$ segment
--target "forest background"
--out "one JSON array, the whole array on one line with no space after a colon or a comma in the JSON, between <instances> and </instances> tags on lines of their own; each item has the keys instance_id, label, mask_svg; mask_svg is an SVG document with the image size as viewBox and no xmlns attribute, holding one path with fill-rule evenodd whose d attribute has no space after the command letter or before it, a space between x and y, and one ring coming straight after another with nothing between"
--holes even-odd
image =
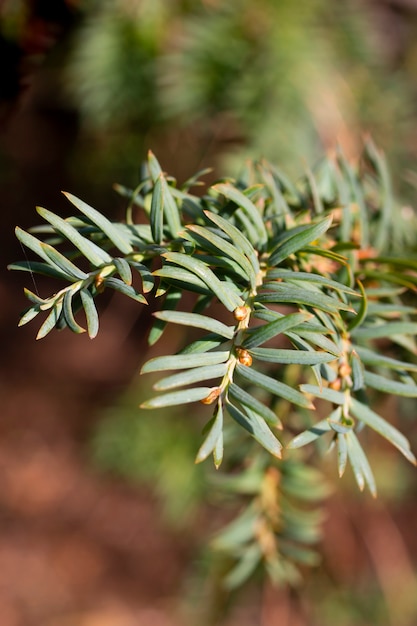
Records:
<instances>
[{"instance_id":1,"label":"forest background","mask_svg":"<svg viewBox=\"0 0 417 626\"><path fill-rule=\"evenodd\" d=\"M32 226L38 203L66 216L69 209L59 190L70 190L113 218L121 216L124 205L111 188L114 182L134 187L141 163L150 147L168 172L182 181L202 167L214 167L207 180L236 171L247 157L265 156L294 177L338 145L353 161L359 154L365 133L370 133L389 158L396 190L406 206L415 206L417 146L417 3L412 0L372 0L335 3L330 0L249 2L141 0L102 2L90 0L44 1L3 0L0 6L1 99L0 172L3 223L2 227L0 291L1 372L0 513L0 622L6 626L138 626L152 622L157 626L181 625L181 609L193 600L196 554L210 528L204 511L213 504L207 501L204 471L193 464L199 433L189 434L190 415L148 417L136 409L144 394L136 376L146 356L145 332L150 316L121 297L103 301L102 329L96 341L57 332L36 344L34 327L16 328L27 277L7 274L5 264L23 256L12 229ZM357 493L349 478L338 485L329 502L323 540L323 563L320 570L306 575L306 588L299 594L268 589L260 600L253 591L237 602L226 623L245 625L276 623L306 626L389 624L411 626L417 619L415 603L417 544L414 527L416 478L412 468L377 447L370 452L380 491L378 502Z\"/></svg>"}]
</instances>

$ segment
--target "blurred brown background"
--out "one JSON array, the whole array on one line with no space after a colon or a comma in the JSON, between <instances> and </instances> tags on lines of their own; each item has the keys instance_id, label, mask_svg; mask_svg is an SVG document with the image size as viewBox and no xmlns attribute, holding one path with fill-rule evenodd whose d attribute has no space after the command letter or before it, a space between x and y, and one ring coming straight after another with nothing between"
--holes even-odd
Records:
<instances>
[{"instance_id":1,"label":"blurred brown background","mask_svg":"<svg viewBox=\"0 0 417 626\"><path fill-rule=\"evenodd\" d=\"M339 142L353 158L359 151L362 132L371 132L391 160L398 194L413 205L417 146L417 2L390 0L334 3L330 0L234 2L146 0L100 2L77 0L3 0L0 4L1 103L0 176L2 210L0 296L1 367L0 472L0 625L7 626L175 626L192 622L193 574L200 544L211 528L204 514L204 477L192 464L196 441L187 439L187 422L175 432L163 416L152 423L135 409L142 391L136 374L145 356L149 314L121 297L102 298L101 330L96 340L55 332L36 344L36 323L17 329L18 315L25 306L22 287L31 287L30 275L6 272L5 265L24 256L12 230L16 224L26 228L38 222L34 207L39 204L67 216L70 211L59 190L70 190L113 218L123 215L123 203L111 189L114 181L133 186L146 149L153 148L165 169L182 180L207 165L233 173L246 156L267 156L293 175ZM411 626L417 622L416 476L395 453L383 452L371 442L370 455L381 491L378 503L358 494L346 479L330 500L323 542L324 565L318 571L306 574L306 588L300 594L266 589L262 597L250 593L238 599L228 618L227 625L356 626L378 625ZM415 416L415 401L401 406L407 425ZM166 433L158 445L151 432L155 427ZM169 439L182 438L175 455L171 453ZM37 278L39 292L55 288Z\"/></svg>"}]
</instances>

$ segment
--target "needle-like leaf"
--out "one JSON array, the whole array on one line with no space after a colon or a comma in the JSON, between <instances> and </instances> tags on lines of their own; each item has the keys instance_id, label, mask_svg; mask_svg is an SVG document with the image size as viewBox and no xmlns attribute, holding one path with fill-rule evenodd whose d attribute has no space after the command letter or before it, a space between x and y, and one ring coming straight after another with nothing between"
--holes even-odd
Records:
<instances>
[{"instance_id":1,"label":"needle-like leaf","mask_svg":"<svg viewBox=\"0 0 417 626\"><path fill-rule=\"evenodd\" d=\"M157 396L141 404L141 408L154 409L185 404L200 401L208 397L212 389L207 387L201 387L197 388L193 388L169 393Z\"/></svg>"},{"instance_id":2,"label":"needle-like leaf","mask_svg":"<svg viewBox=\"0 0 417 626\"><path fill-rule=\"evenodd\" d=\"M197 314L177 311L160 311L154 313L154 316L164 321L189 327L197 327L224 337L228 339L232 339L234 335L235 331L233 326L227 326L218 320L205 316Z\"/></svg>"},{"instance_id":3,"label":"needle-like leaf","mask_svg":"<svg viewBox=\"0 0 417 626\"><path fill-rule=\"evenodd\" d=\"M227 410L231 417L238 423L248 432L266 449L274 456L280 458L281 456L282 445L275 436L266 424L265 420L253 411L247 410L245 413L228 401L226 405Z\"/></svg>"},{"instance_id":4,"label":"needle-like leaf","mask_svg":"<svg viewBox=\"0 0 417 626\"><path fill-rule=\"evenodd\" d=\"M44 208L37 207L37 210L40 215L53 226L56 231L65 236L94 266L99 267L105 264L111 263L112 259L108 253L96 244L91 241L80 234L78 230L72 226L69 222L65 220Z\"/></svg>"},{"instance_id":5,"label":"needle-like leaf","mask_svg":"<svg viewBox=\"0 0 417 626\"><path fill-rule=\"evenodd\" d=\"M217 352L191 354L182 354L158 357L149 360L142 368L141 373L148 373L152 372L200 367L201 366L216 365L220 363L224 363L229 357L229 351L219 351Z\"/></svg>"},{"instance_id":6,"label":"needle-like leaf","mask_svg":"<svg viewBox=\"0 0 417 626\"><path fill-rule=\"evenodd\" d=\"M177 252L167 252L162 255L165 259L182 267L193 273L205 283L224 305L229 311L233 311L238 307L244 305L244 302L227 283L220 281L211 269L204 263L197 258L188 256Z\"/></svg>"},{"instance_id":7,"label":"needle-like leaf","mask_svg":"<svg viewBox=\"0 0 417 626\"><path fill-rule=\"evenodd\" d=\"M278 265L289 256L300 250L318 238L329 229L333 218L330 216L316 224L306 226L302 231L297 233L286 240L283 244L279 244L271 253L269 260L269 265L274 266Z\"/></svg>"},{"instance_id":8,"label":"needle-like leaf","mask_svg":"<svg viewBox=\"0 0 417 626\"><path fill-rule=\"evenodd\" d=\"M77 207L80 212L87 216L89 220L98 227L121 252L125 254L129 254L133 252L133 249L128 240L122 236L121 231L115 226L101 213L83 201L72 194L67 192L62 192L73 205Z\"/></svg>"}]
</instances>

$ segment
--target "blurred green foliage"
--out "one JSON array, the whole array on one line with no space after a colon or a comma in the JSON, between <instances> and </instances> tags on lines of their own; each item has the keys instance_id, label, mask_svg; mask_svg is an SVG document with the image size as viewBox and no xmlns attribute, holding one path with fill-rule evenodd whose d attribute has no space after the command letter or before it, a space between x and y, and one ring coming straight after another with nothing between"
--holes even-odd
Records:
<instances>
[{"instance_id":1,"label":"blurred green foliage","mask_svg":"<svg viewBox=\"0 0 417 626\"><path fill-rule=\"evenodd\" d=\"M371 3L334 5L325 0L294 2L235 0L226 4L215 1L175 2L142 0L129 3L118 1L86 5L85 17L75 35L67 63L67 89L87 126L105 133L125 129L160 139L161 133L188 134L194 167L196 154L203 156L214 149L222 156L245 153L256 158L260 155L298 170L300 154L311 162L321 147L327 149L339 140L350 152L355 151L361 132L365 129L403 164L412 149L408 134L415 121L415 79L417 70L413 61L413 39L393 33L387 42L382 22L390 18L388 11ZM186 149L180 158L188 158Z\"/></svg>"},{"instance_id":2,"label":"blurred green foliage","mask_svg":"<svg viewBox=\"0 0 417 626\"><path fill-rule=\"evenodd\" d=\"M199 437L198 425L190 429L189 416L184 410L170 411L169 418L163 413L151 413L137 409L145 395L138 380L134 380L131 388L116 405L103 412L99 427L92 441L92 456L95 463L103 470L123 477L131 482L152 485L152 489L157 496L167 521L175 527L183 528L191 525L203 501L207 486L207 476L203 466L194 466L195 452ZM154 437L157 430L159 437Z\"/></svg>"},{"instance_id":3,"label":"blurred green foliage","mask_svg":"<svg viewBox=\"0 0 417 626\"><path fill-rule=\"evenodd\" d=\"M176 175L194 171L199 162L234 169L244 155L284 163L289 173L299 173L301 155L310 163L339 141L349 156L356 154L362 132L369 131L390 155L394 173L399 173L415 156L417 54L414 35L417 29L417 13L411 4L396 8L396 3L364 1L339 4L324 0L281 1L265 0L255 3L248 0L233 0L225 4L215 0L176 1L160 0L121 0L62 2L73 15L62 45L50 46L46 64L59 73L54 97L79 112L83 129L76 158L99 178L108 180L108 172L128 171L143 159L147 148L166 153L167 166L176 165ZM8 38L26 40L25 28L31 28L28 2L6 2L1 10L1 33Z\"/></svg>"}]
</instances>

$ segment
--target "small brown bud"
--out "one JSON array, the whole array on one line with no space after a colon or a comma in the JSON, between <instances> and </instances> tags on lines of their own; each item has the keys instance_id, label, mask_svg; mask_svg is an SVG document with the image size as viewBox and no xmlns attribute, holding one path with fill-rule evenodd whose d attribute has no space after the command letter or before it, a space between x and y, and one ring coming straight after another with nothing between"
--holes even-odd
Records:
<instances>
[{"instance_id":1,"label":"small brown bud","mask_svg":"<svg viewBox=\"0 0 417 626\"><path fill-rule=\"evenodd\" d=\"M352 371L350 365L347 363L342 363L339 368L339 373L342 378L346 378L346 377L350 376L350 375Z\"/></svg>"},{"instance_id":2,"label":"small brown bud","mask_svg":"<svg viewBox=\"0 0 417 626\"><path fill-rule=\"evenodd\" d=\"M97 290L100 293L104 291L104 278L101 274L97 274L94 280L94 283Z\"/></svg>"},{"instance_id":3,"label":"small brown bud","mask_svg":"<svg viewBox=\"0 0 417 626\"><path fill-rule=\"evenodd\" d=\"M335 380L329 383L329 388L338 391L341 389L341 380L340 378L336 378Z\"/></svg>"},{"instance_id":4,"label":"small brown bud","mask_svg":"<svg viewBox=\"0 0 417 626\"><path fill-rule=\"evenodd\" d=\"M221 389L222 388L219 387L212 389L208 396L200 401L203 404L207 405L211 404L218 398L221 393Z\"/></svg>"},{"instance_id":5,"label":"small brown bud","mask_svg":"<svg viewBox=\"0 0 417 626\"><path fill-rule=\"evenodd\" d=\"M239 363L246 366L250 367L252 364L252 358L248 351L244 349L240 348L239 347L236 351Z\"/></svg>"},{"instance_id":6,"label":"small brown bud","mask_svg":"<svg viewBox=\"0 0 417 626\"><path fill-rule=\"evenodd\" d=\"M233 312L234 317L236 321L243 321L248 317L249 311L248 307L244 306L238 306Z\"/></svg>"}]
</instances>

